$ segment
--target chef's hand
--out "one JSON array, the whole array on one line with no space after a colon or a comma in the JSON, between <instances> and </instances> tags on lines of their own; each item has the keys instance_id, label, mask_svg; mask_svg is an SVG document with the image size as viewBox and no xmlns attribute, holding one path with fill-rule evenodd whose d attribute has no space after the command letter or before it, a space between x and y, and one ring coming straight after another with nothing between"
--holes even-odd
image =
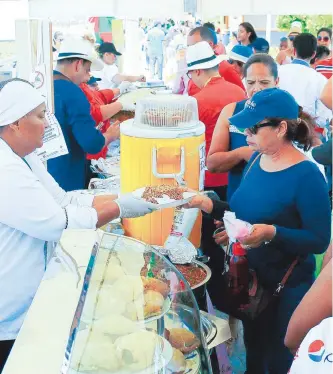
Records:
<instances>
[{"instance_id":1,"label":"chef's hand","mask_svg":"<svg viewBox=\"0 0 333 374\"><path fill-rule=\"evenodd\" d=\"M120 96L121 95L129 91L130 89L130 85L131 87L132 83L127 81L122 81L124 82L121 82L118 88L120 92Z\"/></svg>"},{"instance_id":2,"label":"chef's hand","mask_svg":"<svg viewBox=\"0 0 333 374\"><path fill-rule=\"evenodd\" d=\"M254 226L253 224L253 229L252 233L244 238L240 239L239 240L243 246L244 246L248 248L255 248L259 247L265 243L265 242L269 242L274 238L276 234L276 230L274 226L273 225L259 224L255 224Z\"/></svg>"},{"instance_id":3,"label":"chef's hand","mask_svg":"<svg viewBox=\"0 0 333 374\"><path fill-rule=\"evenodd\" d=\"M215 232L213 237L218 245L220 245L224 246L228 244L229 238L226 231L227 230L223 230L219 232Z\"/></svg>"},{"instance_id":4,"label":"chef's hand","mask_svg":"<svg viewBox=\"0 0 333 374\"><path fill-rule=\"evenodd\" d=\"M124 97L120 97L117 101L117 102L121 103L122 107L122 110L127 111L129 111L134 112L136 107L135 106L134 102L130 101L127 97L126 99L126 94Z\"/></svg>"},{"instance_id":5,"label":"chef's hand","mask_svg":"<svg viewBox=\"0 0 333 374\"><path fill-rule=\"evenodd\" d=\"M147 214L151 213L157 209L156 205L149 202L147 202L143 199L137 198L131 193L126 193L128 194L119 195L115 201L119 207L120 213L119 218L134 218L143 216Z\"/></svg>"},{"instance_id":6,"label":"chef's hand","mask_svg":"<svg viewBox=\"0 0 333 374\"><path fill-rule=\"evenodd\" d=\"M139 76L137 81L142 82L146 82L146 77L143 75L141 75Z\"/></svg>"},{"instance_id":7,"label":"chef's hand","mask_svg":"<svg viewBox=\"0 0 333 374\"><path fill-rule=\"evenodd\" d=\"M120 135L120 121L115 121L117 122L112 123L106 132L113 140L119 139Z\"/></svg>"}]
</instances>

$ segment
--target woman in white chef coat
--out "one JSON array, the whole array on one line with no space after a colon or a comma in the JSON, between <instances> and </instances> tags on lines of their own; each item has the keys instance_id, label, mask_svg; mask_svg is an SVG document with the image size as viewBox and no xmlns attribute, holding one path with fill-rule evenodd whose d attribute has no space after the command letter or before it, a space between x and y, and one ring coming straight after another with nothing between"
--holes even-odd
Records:
<instances>
[{"instance_id":1,"label":"woman in white chef coat","mask_svg":"<svg viewBox=\"0 0 333 374\"><path fill-rule=\"evenodd\" d=\"M52 251L51 243L59 240L64 229L95 229L118 217L137 217L152 212L154 205L135 199L131 194L120 196L102 196L96 197L73 192L67 193L59 187L34 152L38 148L42 146L46 124L44 98L28 82L15 79L0 83L0 173L1 177L0 190L0 353L0 373L2 369L40 282Z\"/></svg>"}]
</instances>

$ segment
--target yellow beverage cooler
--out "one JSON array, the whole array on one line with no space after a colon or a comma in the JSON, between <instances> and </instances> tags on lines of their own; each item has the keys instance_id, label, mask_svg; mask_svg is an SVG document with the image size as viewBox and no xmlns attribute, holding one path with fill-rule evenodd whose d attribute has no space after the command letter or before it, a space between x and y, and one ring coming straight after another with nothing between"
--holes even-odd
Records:
<instances>
[{"instance_id":1,"label":"yellow beverage cooler","mask_svg":"<svg viewBox=\"0 0 333 374\"><path fill-rule=\"evenodd\" d=\"M140 100L137 104L135 118L121 123L121 193L130 192L142 187L159 185L164 184L177 185L176 180L183 179L188 188L198 191L203 190L205 170L205 127L198 119L197 103L195 98L176 95L164 95L160 94ZM153 245L163 245L170 233L175 209L163 209L144 217L124 220L125 233L129 236ZM190 238L191 242L198 248L201 240L201 224L202 218L200 214L193 228Z\"/></svg>"}]
</instances>

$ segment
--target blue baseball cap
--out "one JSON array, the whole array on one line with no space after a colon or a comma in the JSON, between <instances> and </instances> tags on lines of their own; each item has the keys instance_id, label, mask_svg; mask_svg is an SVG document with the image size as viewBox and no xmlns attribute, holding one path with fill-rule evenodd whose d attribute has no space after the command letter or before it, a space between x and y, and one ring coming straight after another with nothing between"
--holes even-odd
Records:
<instances>
[{"instance_id":1,"label":"blue baseball cap","mask_svg":"<svg viewBox=\"0 0 333 374\"><path fill-rule=\"evenodd\" d=\"M244 129L252 127L265 119L274 118L288 119L293 120L298 119L299 115L299 106L293 96L286 91L276 88L269 88L256 93L253 97L247 101L243 110L230 118L229 119L230 123L240 129Z\"/></svg>"},{"instance_id":2,"label":"blue baseball cap","mask_svg":"<svg viewBox=\"0 0 333 374\"><path fill-rule=\"evenodd\" d=\"M253 52L252 48L248 47L249 46L235 45L229 54L229 58L233 60L238 61L245 63L246 63L249 58L253 53Z\"/></svg>"},{"instance_id":3,"label":"blue baseball cap","mask_svg":"<svg viewBox=\"0 0 333 374\"><path fill-rule=\"evenodd\" d=\"M88 85L92 85L102 80L101 78L98 78L91 76L88 82L87 83Z\"/></svg>"},{"instance_id":4,"label":"blue baseball cap","mask_svg":"<svg viewBox=\"0 0 333 374\"><path fill-rule=\"evenodd\" d=\"M258 37L253 41L251 45L254 49L256 52L263 53L268 53L270 48L270 46L267 40L263 38Z\"/></svg>"}]
</instances>

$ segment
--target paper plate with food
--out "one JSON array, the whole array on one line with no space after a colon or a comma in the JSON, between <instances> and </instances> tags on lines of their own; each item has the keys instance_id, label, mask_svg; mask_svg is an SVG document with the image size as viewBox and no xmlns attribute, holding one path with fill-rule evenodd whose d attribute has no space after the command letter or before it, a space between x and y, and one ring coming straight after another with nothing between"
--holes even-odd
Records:
<instances>
[{"instance_id":1,"label":"paper plate with food","mask_svg":"<svg viewBox=\"0 0 333 374\"><path fill-rule=\"evenodd\" d=\"M158 210L159 209L171 208L187 204L196 194L196 192L189 192L186 188L175 186L162 184L158 186L149 186L138 189L132 193L136 198L140 198L145 200L156 205Z\"/></svg>"}]
</instances>

